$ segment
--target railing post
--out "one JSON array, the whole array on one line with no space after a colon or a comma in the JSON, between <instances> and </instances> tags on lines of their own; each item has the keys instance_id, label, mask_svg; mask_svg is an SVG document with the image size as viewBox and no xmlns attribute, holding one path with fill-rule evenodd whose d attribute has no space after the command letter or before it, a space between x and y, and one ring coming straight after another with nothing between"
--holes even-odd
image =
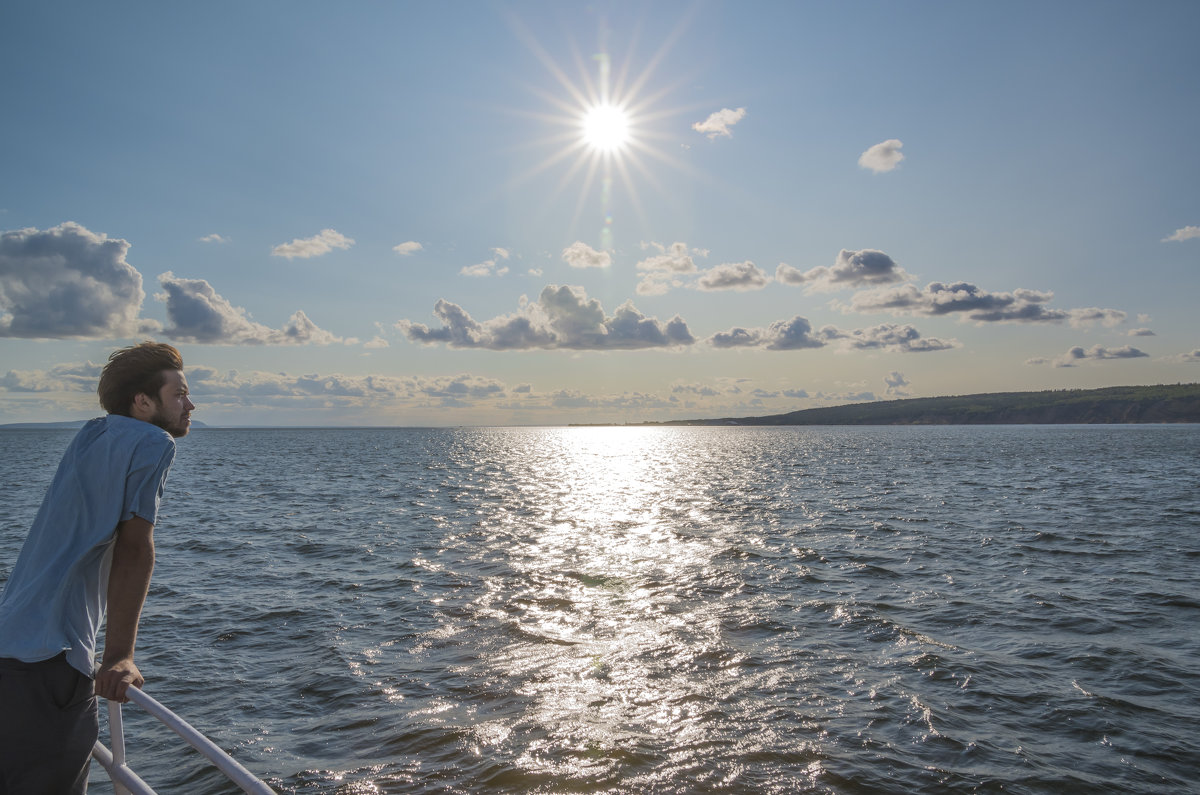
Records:
<instances>
[{"instance_id":1,"label":"railing post","mask_svg":"<svg viewBox=\"0 0 1200 795\"><path fill-rule=\"evenodd\" d=\"M120 702L109 700L107 704L108 710L108 723L113 764L116 768L125 766L125 747L123 733L122 708ZM115 795L130 795L130 791L114 779L113 783Z\"/></svg>"}]
</instances>

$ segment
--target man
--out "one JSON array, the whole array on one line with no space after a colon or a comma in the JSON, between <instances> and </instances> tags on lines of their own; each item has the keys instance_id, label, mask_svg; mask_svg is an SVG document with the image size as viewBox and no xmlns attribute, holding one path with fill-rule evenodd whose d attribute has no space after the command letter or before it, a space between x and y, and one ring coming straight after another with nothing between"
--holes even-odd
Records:
<instances>
[{"instance_id":1,"label":"man","mask_svg":"<svg viewBox=\"0 0 1200 795\"><path fill-rule=\"evenodd\" d=\"M146 342L113 352L101 375L97 394L108 415L89 421L69 444L0 598L0 795L36 795L86 792L90 753L98 735L97 696L125 703L127 687L140 687L144 680L133 660L137 628L154 566L153 528L166 478L175 455L175 439L188 434L192 405L179 351L167 344ZM98 670L94 665L98 629L108 611L103 655Z\"/></svg>"}]
</instances>

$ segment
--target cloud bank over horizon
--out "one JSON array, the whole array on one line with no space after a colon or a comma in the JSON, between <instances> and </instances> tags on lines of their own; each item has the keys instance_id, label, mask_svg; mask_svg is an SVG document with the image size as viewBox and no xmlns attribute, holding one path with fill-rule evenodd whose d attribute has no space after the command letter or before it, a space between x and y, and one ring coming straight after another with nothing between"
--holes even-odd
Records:
<instances>
[{"instance_id":1,"label":"cloud bank over horizon","mask_svg":"<svg viewBox=\"0 0 1200 795\"><path fill-rule=\"evenodd\" d=\"M527 383L508 383L494 377L463 373L448 375L360 375L312 372L297 374L276 371L220 369L202 363L187 365L189 387L198 400L196 418L208 422L261 422L279 410L320 411L335 407L360 422L388 420L396 412L425 409L474 411L483 408L521 413L553 409L590 408L627 413L663 409L689 409L701 413L751 413L769 410L792 410L795 399L826 403L876 399L870 392L810 392L800 389L773 389L741 379L716 378L708 382L676 383L660 392L620 389L603 393L588 393L575 389L538 389ZM102 365L90 362L59 364L43 371L11 370L0 376L0 394L36 398L68 415L97 408L95 392Z\"/></svg>"}]
</instances>

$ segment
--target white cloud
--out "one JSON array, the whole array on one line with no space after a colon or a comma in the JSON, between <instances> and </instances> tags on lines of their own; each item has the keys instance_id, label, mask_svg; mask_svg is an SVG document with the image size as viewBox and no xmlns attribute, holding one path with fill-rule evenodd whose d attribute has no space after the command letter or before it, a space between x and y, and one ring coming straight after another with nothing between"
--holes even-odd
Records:
<instances>
[{"instance_id":1,"label":"white cloud","mask_svg":"<svg viewBox=\"0 0 1200 795\"><path fill-rule=\"evenodd\" d=\"M494 254L492 258L471 266L465 266L459 270L460 275L476 278L498 277L506 275L509 271L508 266L499 264L499 260L506 260L510 258L510 253L506 248L494 247L489 250Z\"/></svg>"},{"instance_id":2,"label":"white cloud","mask_svg":"<svg viewBox=\"0 0 1200 795\"><path fill-rule=\"evenodd\" d=\"M730 129L747 115L744 107L733 110L724 107L722 110L712 113L705 121L694 123L691 128L705 135L711 140L721 137L731 137L732 133Z\"/></svg>"},{"instance_id":3,"label":"white cloud","mask_svg":"<svg viewBox=\"0 0 1200 795\"><path fill-rule=\"evenodd\" d=\"M875 349L883 349L900 352L927 352L949 350L960 346L955 340L942 340L938 338L923 338L917 329L910 325L882 324L875 327L845 331L839 330L832 326L825 326L820 331L822 338L831 341L841 341L843 347L868 350Z\"/></svg>"},{"instance_id":4,"label":"white cloud","mask_svg":"<svg viewBox=\"0 0 1200 795\"><path fill-rule=\"evenodd\" d=\"M722 393L708 385L696 384L674 384L671 390L673 394L688 394L700 397L716 397Z\"/></svg>"},{"instance_id":5,"label":"white cloud","mask_svg":"<svg viewBox=\"0 0 1200 795\"><path fill-rule=\"evenodd\" d=\"M841 249L832 267L818 266L804 272L785 263L780 263L776 270L776 279L785 284L806 286L808 291L831 291L843 287L860 287L901 282L911 277L886 253L874 249L852 250Z\"/></svg>"},{"instance_id":6,"label":"white cloud","mask_svg":"<svg viewBox=\"0 0 1200 795\"><path fill-rule=\"evenodd\" d=\"M807 279L805 272L786 263L782 262L778 264L775 275L776 281L784 284L793 285L801 285L806 283Z\"/></svg>"},{"instance_id":7,"label":"white cloud","mask_svg":"<svg viewBox=\"0 0 1200 795\"><path fill-rule=\"evenodd\" d=\"M806 318L797 316L787 321L776 321L765 329L736 327L714 335L707 341L715 348L762 348L768 350L793 350L819 348L832 344L844 349L872 350L881 349L899 352L925 352L947 350L960 346L956 341L922 337L917 329L908 325L886 324L864 329L842 330L830 325L814 331Z\"/></svg>"},{"instance_id":8,"label":"white cloud","mask_svg":"<svg viewBox=\"0 0 1200 795\"><path fill-rule=\"evenodd\" d=\"M1097 322L1108 328L1112 328L1124 323L1128 314L1120 310L1092 307L1067 310L1070 325L1077 328L1086 328Z\"/></svg>"},{"instance_id":9,"label":"white cloud","mask_svg":"<svg viewBox=\"0 0 1200 795\"><path fill-rule=\"evenodd\" d=\"M206 344L239 345L278 345L351 343L355 340L338 337L318 327L301 311L296 311L283 329L273 329L250 319L246 310L234 306L217 292L206 280L178 278L170 271L158 276L164 291L154 297L166 303L169 325L164 331L171 339Z\"/></svg>"},{"instance_id":10,"label":"white cloud","mask_svg":"<svg viewBox=\"0 0 1200 795\"><path fill-rule=\"evenodd\" d=\"M1183 362L1193 363L1200 362L1200 349L1194 349L1196 350L1179 355L1178 359Z\"/></svg>"},{"instance_id":11,"label":"white cloud","mask_svg":"<svg viewBox=\"0 0 1200 795\"><path fill-rule=\"evenodd\" d=\"M697 269L692 253L702 256L708 254L699 250L690 251L685 243L676 241L668 247L656 243L644 244L642 247L651 246L662 252L658 255L649 257L637 263L636 268L641 271L655 272L694 273Z\"/></svg>"},{"instance_id":12,"label":"white cloud","mask_svg":"<svg viewBox=\"0 0 1200 795\"><path fill-rule=\"evenodd\" d=\"M199 239L200 242L211 243L224 244L229 242L229 240L221 235L216 233L213 233L200 238Z\"/></svg>"},{"instance_id":13,"label":"white cloud","mask_svg":"<svg viewBox=\"0 0 1200 795\"><path fill-rule=\"evenodd\" d=\"M607 316L599 302L588 298L582 287L550 285L545 287L536 302L526 302L517 313L483 322L476 321L458 305L441 299L435 304L434 313L443 323L437 330L405 319L395 324L411 341L429 344L443 343L456 348L480 348L494 350L564 349L573 350L597 350L667 348L690 345L695 341L682 318L677 316L665 323L641 314L631 302L623 303L611 316Z\"/></svg>"},{"instance_id":14,"label":"white cloud","mask_svg":"<svg viewBox=\"0 0 1200 795\"><path fill-rule=\"evenodd\" d=\"M904 389L912 384L900 371L893 371L883 378L886 385L886 395L896 397L906 397L911 394Z\"/></svg>"},{"instance_id":15,"label":"white cloud","mask_svg":"<svg viewBox=\"0 0 1200 795\"><path fill-rule=\"evenodd\" d=\"M765 330L758 328L733 327L727 331L714 334L708 341L711 346L718 348L747 348L764 347L767 340L767 334ZM824 343L814 339L809 347L821 347ZM811 332L811 324L804 333ZM807 324L809 322L802 318L797 318Z\"/></svg>"},{"instance_id":16,"label":"white cloud","mask_svg":"<svg viewBox=\"0 0 1200 795\"><path fill-rule=\"evenodd\" d=\"M1070 311L1049 309L1044 304L1053 298L1052 292L1042 292L1020 288L1011 292L993 293L968 283L960 282L948 284L932 282L923 291L910 284L889 288L861 292L852 297L850 305L844 309L859 312L885 312L933 316L940 316L961 313L978 323L997 322L1061 322L1073 318ZM1080 310L1082 318L1114 317L1117 310Z\"/></svg>"},{"instance_id":17,"label":"white cloud","mask_svg":"<svg viewBox=\"0 0 1200 795\"><path fill-rule=\"evenodd\" d=\"M664 295L672 289L682 287L684 283L681 279L668 273L652 272L644 274L637 286L636 291L638 295L655 296Z\"/></svg>"},{"instance_id":18,"label":"white cloud","mask_svg":"<svg viewBox=\"0 0 1200 795\"><path fill-rule=\"evenodd\" d=\"M1200 238L1200 226L1190 225L1176 230L1173 234L1162 239L1162 242L1180 242L1191 239Z\"/></svg>"},{"instance_id":19,"label":"white cloud","mask_svg":"<svg viewBox=\"0 0 1200 795\"><path fill-rule=\"evenodd\" d=\"M685 254L689 252L695 256L706 257L710 254L710 250L697 247L689 247L685 244L677 241L669 246L667 246L657 241L640 241L639 246L644 251L653 249L661 254L666 254L669 252L673 255L677 255L681 252Z\"/></svg>"},{"instance_id":20,"label":"white cloud","mask_svg":"<svg viewBox=\"0 0 1200 795\"><path fill-rule=\"evenodd\" d=\"M888 139L871 147L862 153L858 161L860 167L866 168L878 173L894 170L905 157L900 151L903 145L901 141L896 139Z\"/></svg>"},{"instance_id":21,"label":"white cloud","mask_svg":"<svg viewBox=\"0 0 1200 795\"><path fill-rule=\"evenodd\" d=\"M670 289L682 287L685 282L680 278L680 274L694 274L698 270L693 256L707 256L708 251L703 249L690 249L685 243L677 241L668 246L655 242L643 242L640 246L644 249L654 249L660 253L637 262L636 268L644 273L636 289L639 295L657 296L667 293Z\"/></svg>"},{"instance_id":22,"label":"white cloud","mask_svg":"<svg viewBox=\"0 0 1200 795\"><path fill-rule=\"evenodd\" d=\"M735 327L726 332L719 332L708 339L711 346L718 348L736 348L743 347L764 348L770 350L790 350L807 349L824 347L825 341L813 334L810 322L801 316L797 316L787 321L775 321L765 329Z\"/></svg>"},{"instance_id":23,"label":"white cloud","mask_svg":"<svg viewBox=\"0 0 1200 795\"><path fill-rule=\"evenodd\" d=\"M356 242L332 229L324 229L316 236L304 239L298 238L286 244L280 244L272 249L271 256L281 256L289 259L296 258L310 258L328 253L334 249L349 249Z\"/></svg>"},{"instance_id":24,"label":"white cloud","mask_svg":"<svg viewBox=\"0 0 1200 795\"><path fill-rule=\"evenodd\" d=\"M825 344L824 341L813 337L811 333L811 326L808 320L799 315L788 321L774 321L767 329L764 335L764 347L769 350L791 350L821 347Z\"/></svg>"},{"instance_id":25,"label":"white cloud","mask_svg":"<svg viewBox=\"0 0 1200 795\"><path fill-rule=\"evenodd\" d=\"M124 259L131 245L126 241L94 233L76 223L68 222L47 230L29 228L0 234L0 337L43 338L121 338L149 332L153 328L148 322L138 320L144 296L141 274Z\"/></svg>"},{"instance_id":26,"label":"white cloud","mask_svg":"<svg viewBox=\"0 0 1200 795\"><path fill-rule=\"evenodd\" d=\"M1055 367L1062 368L1075 367L1079 362L1091 360L1095 361L1104 360L1139 358L1149 357L1149 354L1130 346L1110 349L1100 345L1096 345L1086 350L1080 346L1071 347L1067 352L1050 361ZM1045 364L1047 360L1040 358L1028 360L1027 364Z\"/></svg>"},{"instance_id":27,"label":"white cloud","mask_svg":"<svg viewBox=\"0 0 1200 795\"><path fill-rule=\"evenodd\" d=\"M303 311L297 310L289 319L288 323L282 330L282 337L277 344L308 344L325 345L338 343L353 344L359 342L352 338L342 338L320 328L308 318Z\"/></svg>"},{"instance_id":28,"label":"white cloud","mask_svg":"<svg viewBox=\"0 0 1200 795\"><path fill-rule=\"evenodd\" d=\"M1128 331L1128 336L1143 337L1147 337L1156 336L1156 333L1152 330L1148 328L1136 328Z\"/></svg>"},{"instance_id":29,"label":"white cloud","mask_svg":"<svg viewBox=\"0 0 1200 795\"><path fill-rule=\"evenodd\" d=\"M697 282L699 289L707 291L726 290L737 290L741 291L762 289L769 283L770 277L750 261L738 263L728 263L720 265L704 273Z\"/></svg>"},{"instance_id":30,"label":"white cloud","mask_svg":"<svg viewBox=\"0 0 1200 795\"><path fill-rule=\"evenodd\" d=\"M394 246L392 250L401 256L409 256L415 253L423 250L422 244L415 241L407 241Z\"/></svg>"},{"instance_id":31,"label":"white cloud","mask_svg":"<svg viewBox=\"0 0 1200 795\"><path fill-rule=\"evenodd\" d=\"M502 276L508 273L510 269L506 266L498 265L496 259L490 259L477 264L469 266L465 266L459 270L461 275L477 278L484 278L494 276Z\"/></svg>"},{"instance_id":32,"label":"white cloud","mask_svg":"<svg viewBox=\"0 0 1200 795\"><path fill-rule=\"evenodd\" d=\"M581 269L592 268L608 268L612 263L611 255L606 251L597 251L581 241L576 241L562 251L562 259L573 268Z\"/></svg>"}]
</instances>

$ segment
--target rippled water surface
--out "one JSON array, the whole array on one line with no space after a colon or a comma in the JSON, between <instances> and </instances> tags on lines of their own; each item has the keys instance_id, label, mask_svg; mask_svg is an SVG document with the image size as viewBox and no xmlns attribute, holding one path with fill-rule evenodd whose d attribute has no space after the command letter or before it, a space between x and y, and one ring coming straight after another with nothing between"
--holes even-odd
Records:
<instances>
[{"instance_id":1,"label":"rippled water surface","mask_svg":"<svg viewBox=\"0 0 1200 795\"><path fill-rule=\"evenodd\" d=\"M150 693L193 723L282 793L530 792L566 793L1178 792L1195 788L1200 769L1200 426L913 428L663 428L198 430L181 442L156 533L158 563L139 638L139 663ZM5 579L70 432L1 432L0 577ZM224 779L133 706L124 710L131 765L162 793L228 793ZM92 792L112 792L101 770L94 766Z\"/></svg>"}]
</instances>

